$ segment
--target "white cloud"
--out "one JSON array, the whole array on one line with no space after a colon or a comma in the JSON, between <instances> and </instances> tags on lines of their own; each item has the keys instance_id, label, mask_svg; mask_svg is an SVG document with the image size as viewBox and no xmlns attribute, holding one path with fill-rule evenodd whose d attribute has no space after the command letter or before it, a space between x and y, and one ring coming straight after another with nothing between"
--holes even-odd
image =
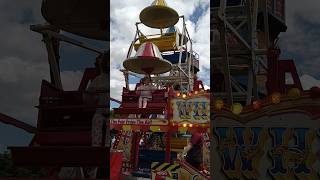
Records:
<instances>
[{"instance_id":1,"label":"white cloud","mask_svg":"<svg viewBox=\"0 0 320 180\"><path fill-rule=\"evenodd\" d=\"M113 99L114 98L118 100L121 100L121 97L122 89L125 85L124 78L123 74L118 69L112 68L110 70L110 95Z\"/></svg>"},{"instance_id":2,"label":"white cloud","mask_svg":"<svg viewBox=\"0 0 320 180\"><path fill-rule=\"evenodd\" d=\"M211 89L210 88L210 86L204 85L204 89L207 90Z\"/></svg>"},{"instance_id":3,"label":"white cloud","mask_svg":"<svg viewBox=\"0 0 320 180\"><path fill-rule=\"evenodd\" d=\"M46 50L44 43L43 44L41 34L32 31L28 28L32 24L44 23L41 13L41 0L17 1L19 0L2 0L0 3L0 22L1 26L0 31L0 50L0 112L4 113L8 115L33 125L36 125L38 110L34 106L38 105L38 99L40 94L41 82L42 79L50 80L49 75L49 68ZM80 71L66 71L61 73L62 80L66 90L76 89L79 84L82 74Z\"/></svg>"},{"instance_id":4,"label":"white cloud","mask_svg":"<svg viewBox=\"0 0 320 180\"><path fill-rule=\"evenodd\" d=\"M315 87L320 87L320 80L319 80L314 77L307 74L305 74L299 77L303 90L309 90L311 88L317 86ZM290 76L288 75L285 80L286 82L286 84L292 84L294 83L293 79L291 75Z\"/></svg>"},{"instance_id":5,"label":"white cloud","mask_svg":"<svg viewBox=\"0 0 320 180\"><path fill-rule=\"evenodd\" d=\"M0 101L0 112L7 114L13 117L31 124L35 125L37 117L37 110L34 106L38 104L38 101L41 79L48 79L49 75L47 60L45 52L45 48L41 40L42 36L29 30L29 25L32 24L44 22L40 12L41 0L20 1L16 0L2 0L0 3L0 22L1 26L0 31L0 50Z\"/></svg>"},{"instance_id":6,"label":"white cloud","mask_svg":"<svg viewBox=\"0 0 320 180\"><path fill-rule=\"evenodd\" d=\"M298 15L303 17L303 18L307 19L311 22L315 24L319 24L320 23L319 14L320 1L316 0L304 0L302 6L300 0L291 0L286 3L286 16L289 21L287 21L288 24L292 23L290 21L290 19L294 20L290 16L294 15Z\"/></svg>"},{"instance_id":7,"label":"white cloud","mask_svg":"<svg viewBox=\"0 0 320 180\"><path fill-rule=\"evenodd\" d=\"M5 58L0 58L0 99L1 99L0 106L0 111L8 115L31 124L35 125L37 117L37 109L33 106L38 105L38 100L40 89L40 84L42 79L49 79L49 69L47 63L35 63L27 57L23 59L18 57L9 57Z\"/></svg>"},{"instance_id":8,"label":"white cloud","mask_svg":"<svg viewBox=\"0 0 320 180\"><path fill-rule=\"evenodd\" d=\"M110 88L111 97L118 99L121 98L121 92L124 85L124 79L122 73L119 73L119 67L122 67L123 60L125 60L130 44L133 40L136 28L135 23L139 21L139 14L142 9L148 6L152 3L152 0L148 1L134 0L111 0L111 13L110 11L111 23L110 28L111 34L110 51L111 61L110 84L111 90ZM168 6L175 9L179 15L185 15L187 27L190 35L193 40L193 48L200 56L200 61L201 71L205 67L209 67L210 63L209 59L210 55L210 11L208 7L195 25L190 19L197 6L205 7L210 5L208 0L177 0L175 1L167 1ZM210 85L209 82L208 72L199 74L199 78L204 80L204 84ZM156 31L142 26L141 25L141 30L146 34ZM177 25L181 31L182 23L180 20Z\"/></svg>"},{"instance_id":9,"label":"white cloud","mask_svg":"<svg viewBox=\"0 0 320 180\"><path fill-rule=\"evenodd\" d=\"M59 74L61 75L61 79L63 87L64 90L69 91L77 90L80 84L81 78L82 80L83 72L81 71L63 71Z\"/></svg>"},{"instance_id":10,"label":"white cloud","mask_svg":"<svg viewBox=\"0 0 320 180\"><path fill-rule=\"evenodd\" d=\"M320 19L318 18L320 14L319 12L320 0L305 0L301 6L301 0L290 0L286 5L286 23L288 28L286 32L281 34L280 41L280 45L281 49L290 54L288 58L296 57L300 59L295 59L297 66L298 72L304 72L301 75L307 72L309 74L316 77L320 77L319 68L319 53L318 48L316 48L320 46Z\"/></svg>"},{"instance_id":11,"label":"white cloud","mask_svg":"<svg viewBox=\"0 0 320 180\"><path fill-rule=\"evenodd\" d=\"M36 126L37 114L37 110L34 106L38 105L38 100L40 93L41 84L42 78L50 82L49 73L49 66L44 58L43 63L35 63L29 60L27 57L23 59L16 57L9 57L0 59L0 85L1 89L0 98L1 99L0 106L0 112L4 113L8 115ZM63 71L59 74L61 74L62 83L64 87L64 90L76 90L78 87L83 74L83 71Z\"/></svg>"},{"instance_id":12,"label":"white cloud","mask_svg":"<svg viewBox=\"0 0 320 180\"><path fill-rule=\"evenodd\" d=\"M320 80L317 79L309 75L305 74L304 75L300 77L300 79L302 86L304 90L308 90L313 87L315 86L320 87Z\"/></svg>"}]
</instances>

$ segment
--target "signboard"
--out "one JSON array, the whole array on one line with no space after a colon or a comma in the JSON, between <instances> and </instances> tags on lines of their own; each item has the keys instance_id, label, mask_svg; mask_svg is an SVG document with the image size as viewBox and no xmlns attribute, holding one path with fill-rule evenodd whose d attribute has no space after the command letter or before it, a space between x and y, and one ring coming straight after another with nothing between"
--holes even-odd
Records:
<instances>
[{"instance_id":1,"label":"signboard","mask_svg":"<svg viewBox=\"0 0 320 180\"><path fill-rule=\"evenodd\" d=\"M173 117L172 121L176 123L188 122L201 124L202 123L208 123L210 120L210 102L209 98L205 97L196 97L188 99L176 98L171 100L171 102Z\"/></svg>"},{"instance_id":2,"label":"signboard","mask_svg":"<svg viewBox=\"0 0 320 180\"><path fill-rule=\"evenodd\" d=\"M214 151L213 158L215 161L213 179L273 179L277 180L284 179L299 179L315 180L320 179L320 161L319 157L320 151L320 127L319 119L315 119L305 114L296 112L297 113L289 112L268 116L266 115L247 122L243 124L238 121L226 116L217 118L217 123L214 132Z\"/></svg>"},{"instance_id":3,"label":"signboard","mask_svg":"<svg viewBox=\"0 0 320 180\"><path fill-rule=\"evenodd\" d=\"M164 125L168 125L168 121L164 119L111 119L111 124L114 125L144 125L148 126L155 125L160 125L158 126Z\"/></svg>"}]
</instances>

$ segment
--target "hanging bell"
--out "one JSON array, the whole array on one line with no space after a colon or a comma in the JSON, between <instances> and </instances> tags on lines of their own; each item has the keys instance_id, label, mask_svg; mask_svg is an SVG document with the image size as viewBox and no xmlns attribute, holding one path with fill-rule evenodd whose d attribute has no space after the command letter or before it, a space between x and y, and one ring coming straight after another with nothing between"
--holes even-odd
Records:
<instances>
[{"instance_id":1,"label":"hanging bell","mask_svg":"<svg viewBox=\"0 0 320 180\"><path fill-rule=\"evenodd\" d=\"M139 48L135 56L130 58L126 59L123 63L124 68L132 72L134 72L140 74L149 74L147 75L154 74L160 74L165 73L171 70L172 66L172 64L168 61L162 58L161 54L157 46L151 42L144 42Z\"/></svg>"},{"instance_id":2,"label":"hanging bell","mask_svg":"<svg viewBox=\"0 0 320 180\"><path fill-rule=\"evenodd\" d=\"M179 18L179 16L177 12L173 9L167 6L165 0L155 0L151 5L143 9L140 14L140 21L145 25L152 28L159 28L157 29L167 28L171 26L173 26L178 22Z\"/></svg>"}]
</instances>

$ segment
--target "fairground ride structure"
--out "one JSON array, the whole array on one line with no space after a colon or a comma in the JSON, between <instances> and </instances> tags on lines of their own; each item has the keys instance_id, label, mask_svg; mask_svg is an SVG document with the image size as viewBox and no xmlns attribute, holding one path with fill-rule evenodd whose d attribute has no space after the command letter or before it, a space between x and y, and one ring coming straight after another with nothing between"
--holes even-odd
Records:
<instances>
[{"instance_id":1,"label":"fairground ride structure","mask_svg":"<svg viewBox=\"0 0 320 180\"><path fill-rule=\"evenodd\" d=\"M210 96L209 90L205 90L202 81L197 78L197 73L199 70L199 55L193 50L193 42L187 30L184 16L179 16L177 12L168 6L164 0L155 0L151 5L143 9L140 14L140 18L141 22L136 23L136 33L128 51L127 56L123 63L124 69L120 70L124 73L126 83L126 87L123 87L121 104L118 108L114 108L111 119L111 127L114 134L114 141L112 145L112 152L118 153L120 161L115 162L112 166L121 168L114 168L113 175L128 174L131 176L144 177L155 179L161 178L178 179L187 179L198 175L200 179L209 179L208 174L194 168L184 161L177 161L177 153L181 153L188 140L185 136L193 132L198 132L203 134L207 141L204 144L205 154L209 154L208 143L209 137L208 132L210 116L210 106L209 102ZM151 84L137 83L135 89L129 90L129 76L131 75L142 78L142 77L151 78ZM138 103L144 90L150 91L149 99L145 107ZM144 25L160 33L150 35L141 31L140 26ZM180 33L178 24L179 19L182 24ZM209 169L209 162L205 160L206 164L205 169ZM145 86L152 86L154 89L145 89ZM134 50L137 52L132 56Z\"/></svg>"}]
</instances>

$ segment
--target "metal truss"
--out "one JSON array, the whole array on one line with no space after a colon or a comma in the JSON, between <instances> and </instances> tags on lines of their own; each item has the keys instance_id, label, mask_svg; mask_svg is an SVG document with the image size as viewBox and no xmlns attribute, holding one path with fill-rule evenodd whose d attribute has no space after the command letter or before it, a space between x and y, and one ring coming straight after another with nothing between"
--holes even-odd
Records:
<instances>
[{"instance_id":1,"label":"metal truss","mask_svg":"<svg viewBox=\"0 0 320 180\"><path fill-rule=\"evenodd\" d=\"M182 20L182 30L179 40L177 40L176 47L173 48L173 51L179 51L179 60L177 64L172 64L172 69L168 75L156 75L152 77L153 83L154 83L161 87L168 85L179 85L181 92L189 92L193 90L194 78L195 75L194 70L194 64L199 61L197 54L193 51L192 46L192 39L191 39L187 29L184 16L179 16ZM134 46L141 37L147 37L152 43L152 37L161 36L163 35L163 29L160 29L160 34L145 35L139 28L140 22L136 22L136 33L128 51L127 58L132 56ZM131 75L135 73L130 72L125 74L125 80L128 81L128 75ZM190 53L186 53L186 59L183 60L183 52L185 51ZM187 43L184 43L184 37L187 38ZM128 84L128 82L125 83Z\"/></svg>"},{"instance_id":2,"label":"metal truss","mask_svg":"<svg viewBox=\"0 0 320 180\"><path fill-rule=\"evenodd\" d=\"M232 104L234 101L241 102L245 102L245 104L250 104L253 98L259 98L259 93L263 93L263 90L257 86L257 77L264 74L267 70L266 63L266 54L269 40L268 39L268 29L266 4L266 0L242 0L239 4L232 6L227 6L227 0L220 0L220 5L212 8L211 12L213 29L211 31L213 39L213 51L211 56L214 67L213 71L216 72L222 73L224 78L223 90L214 93L215 97L220 97L226 100L228 104ZM262 14L264 21L263 28L258 29L257 23L258 17L258 13ZM261 38L257 36L263 29L265 36ZM239 77L247 77L245 85L243 80L239 80Z\"/></svg>"}]
</instances>

